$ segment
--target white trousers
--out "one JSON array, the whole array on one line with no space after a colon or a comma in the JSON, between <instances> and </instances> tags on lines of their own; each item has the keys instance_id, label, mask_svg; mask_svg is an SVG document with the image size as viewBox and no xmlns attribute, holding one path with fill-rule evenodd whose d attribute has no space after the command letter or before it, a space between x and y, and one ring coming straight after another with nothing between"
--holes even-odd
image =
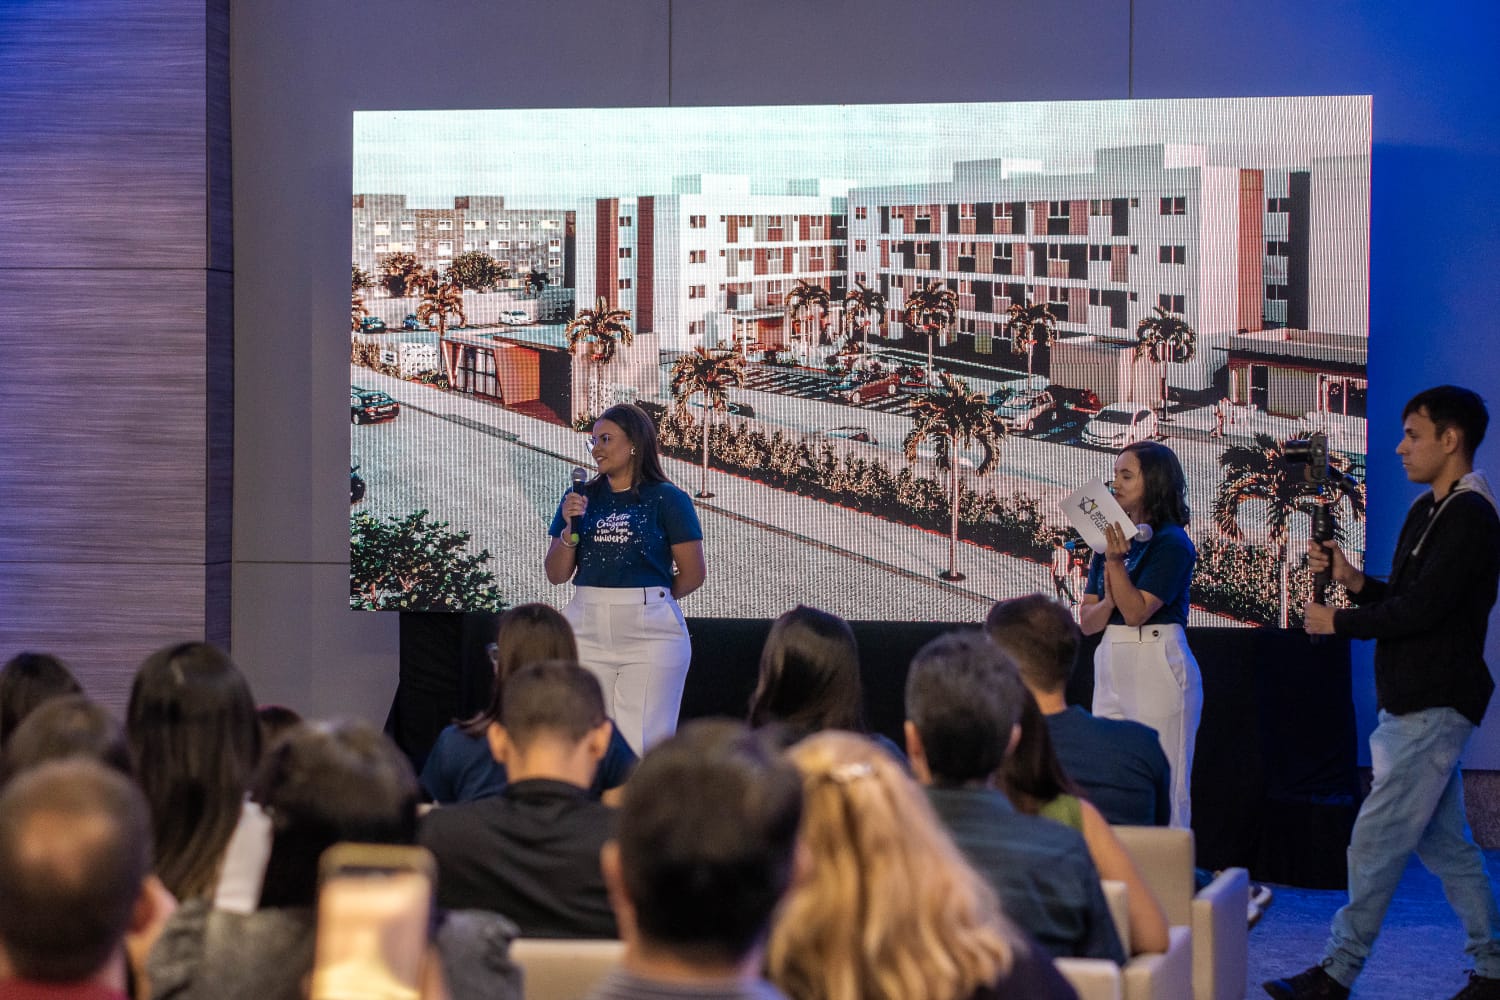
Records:
<instances>
[{"instance_id":1,"label":"white trousers","mask_svg":"<svg viewBox=\"0 0 1500 1000\"><path fill-rule=\"evenodd\" d=\"M690 641L682 614L669 589L663 587L631 588L578 587L562 613L572 626L582 665L597 677L603 690L605 709L637 755L675 731L684 685L691 658Z\"/></svg>"},{"instance_id":2,"label":"white trousers","mask_svg":"<svg viewBox=\"0 0 1500 1000\"><path fill-rule=\"evenodd\" d=\"M1095 686L1092 711L1098 717L1133 720L1154 728L1171 769L1171 827L1191 828L1191 781L1193 754L1202 708L1202 683L1199 669L1180 625L1148 625L1139 628L1113 624L1107 628L1095 656Z\"/></svg>"}]
</instances>

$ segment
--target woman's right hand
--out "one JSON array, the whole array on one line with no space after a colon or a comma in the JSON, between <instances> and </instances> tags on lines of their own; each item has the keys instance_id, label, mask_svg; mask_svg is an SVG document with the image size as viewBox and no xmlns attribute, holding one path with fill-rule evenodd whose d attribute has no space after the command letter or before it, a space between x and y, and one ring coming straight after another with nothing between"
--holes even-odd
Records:
<instances>
[{"instance_id":1,"label":"woman's right hand","mask_svg":"<svg viewBox=\"0 0 1500 1000\"><path fill-rule=\"evenodd\" d=\"M588 503L588 498L582 493L575 491L570 491L566 496L562 504L561 513L565 520L579 518L585 513Z\"/></svg>"}]
</instances>

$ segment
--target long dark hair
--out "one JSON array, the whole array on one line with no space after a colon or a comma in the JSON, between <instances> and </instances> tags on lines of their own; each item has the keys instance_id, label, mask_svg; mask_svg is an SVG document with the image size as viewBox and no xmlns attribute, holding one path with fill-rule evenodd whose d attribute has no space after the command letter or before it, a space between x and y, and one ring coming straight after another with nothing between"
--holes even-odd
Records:
<instances>
[{"instance_id":1,"label":"long dark hair","mask_svg":"<svg viewBox=\"0 0 1500 1000\"><path fill-rule=\"evenodd\" d=\"M530 603L511 608L501 615L497 625L496 647L494 663L495 670L489 703L486 709L460 724L460 728L471 737L483 737L489 725L500 721L502 708L502 693L505 680L519 668L530 663L548 660L578 661L576 641L570 625L558 611L546 604Z\"/></svg>"},{"instance_id":2,"label":"long dark hair","mask_svg":"<svg viewBox=\"0 0 1500 1000\"><path fill-rule=\"evenodd\" d=\"M669 482L660 461L656 426L649 414L637 405L629 403L621 403L608 407L595 422L608 420L621 428L633 449L632 476L631 489L637 489L641 484ZM598 487L604 477L598 475L591 482L591 486Z\"/></svg>"},{"instance_id":3,"label":"long dark hair","mask_svg":"<svg viewBox=\"0 0 1500 1000\"><path fill-rule=\"evenodd\" d=\"M1190 511L1186 498L1186 481L1181 465L1174 451L1165 445L1154 441L1140 441L1128 445L1121 453L1134 453L1140 465L1144 487L1143 512L1147 522L1155 529L1167 524L1185 526L1189 523Z\"/></svg>"},{"instance_id":4,"label":"long dark hair","mask_svg":"<svg viewBox=\"0 0 1500 1000\"><path fill-rule=\"evenodd\" d=\"M752 728L780 723L790 741L828 728L865 732L857 643L850 627L842 618L816 608L801 605L781 615L772 625L761 654L758 683L750 702L748 720Z\"/></svg>"},{"instance_id":5,"label":"long dark hair","mask_svg":"<svg viewBox=\"0 0 1500 1000\"><path fill-rule=\"evenodd\" d=\"M126 727L140 783L151 809L156 873L179 900L208 896L215 890L222 854L240 817L244 795L260 752L260 731L254 702L245 678L224 653L206 643L190 642L162 649L147 658L136 675L127 708Z\"/></svg>"},{"instance_id":6,"label":"long dark hair","mask_svg":"<svg viewBox=\"0 0 1500 1000\"><path fill-rule=\"evenodd\" d=\"M55 657L45 653L23 652L10 659L0 669L0 749L9 741L16 728L27 715L44 702L54 697L81 693L82 687L64 664Z\"/></svg>"},{"instance_id":7,"label":"long dark hair","mask_svg":"<svg viewBox=\"0 0 1500 1000\"><path fill-rule=\"evenodd\" d=\"M1020 721L1020 736L1015 748L1002 765L1001 776L1003 787L1015 807L1023 813L1036 814L1040 808L1063 794L1081 797L1080 789L1067 774L1056 755L1044 717L1031 693L1027 691L1023 702Z\"/></svg>"}]
</instances>

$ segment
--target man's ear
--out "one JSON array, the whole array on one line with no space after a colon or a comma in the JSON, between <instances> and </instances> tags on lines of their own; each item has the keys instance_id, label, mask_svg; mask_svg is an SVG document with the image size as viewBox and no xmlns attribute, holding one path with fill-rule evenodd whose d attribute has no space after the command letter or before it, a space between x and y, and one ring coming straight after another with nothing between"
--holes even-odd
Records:
<instances>
[{"instance_id":1,"label":"man's ear","mask_svg":"<svg viewBox=\"0 0 1500 1000\"><path fill-rule=\"evenodd\" d=\"M613 724L607 717L602 723L590 730L585 738L590 756L596 763L607 753L613 733Z\"/></svg>"},{"instance_id":2,"label":"man's ear","mask_svg":"<svg viewBox=\"0 0 1500 1000\"><path fill-rule=\"evenodd\" d=\"M927 785L932 784L932 776L918 730L913 721L908 719L904 721L903 728L907 754L912 772L920 784Z\"/></svg>"},{"instance_id":3,"label":"man's ear","mask_svg":"<svg viewBox=\"0 0 1500 1000\"><path fill-rule=\"evenodd\" d=\"M1439 434L1439 440L1445 452L1450 454L1463 452L1463 438L1462 431L1454 424L1450 424Z\"/></svg>"},{"instance_id":4,"label":"man's ear","mask_svg":"<svg viewBox=\"0 0 1500 1000\"><path fill-rule=\"evenodd\" d=\"M514 751L514 746L509 737L507 730L499 722L491 722L486 729L486 735L492 757L497 762L508 765L508 759Z\"/></svg>"}]
</instances>

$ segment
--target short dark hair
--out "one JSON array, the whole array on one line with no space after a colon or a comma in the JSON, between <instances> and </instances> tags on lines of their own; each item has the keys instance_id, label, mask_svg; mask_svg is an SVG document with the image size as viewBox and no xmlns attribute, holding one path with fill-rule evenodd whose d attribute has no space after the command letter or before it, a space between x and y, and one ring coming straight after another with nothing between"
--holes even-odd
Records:
<instances>
[{"instance_id":1,"label":"short dark hair","mask_svg":"<svg viewBox=\"0 0 1500 1000\"><path fill-rule=\"evenodd\" d=\"M408 759L380 730L363 720L305 725L292 728L267 754L253 779L252 796L272 820L273 839L260 901L262 907L311 905L316 897L318 859L327 848L341 841L394 844L415 843L420 790Z\"/></svg>"},{"instance_id":2,"label":"short dark hair","mask_svg":"<svg viewBox=\"0 0 1500 1000\"><path fill-rule=\"evenodd\" d=\"M14 974L20 978L53 983L77 982L91 978L111 959L130 926L133 910L151 867L149 813L142 794L129 779L93 760L75 758L44 763L17 776L0 794L0 938Z\"/></svg>"},{"instance_id":3,"label":"short dark hair","mask_svg":"<svg viewBox=\"0 0 1500 1000\"><path fill-rule=\"evenodd\" d=\"M140 782L152 812L156 873L180 901L212 893L225 848L240 818L245 790L260 753L260 732L254 699L243 675L223 652L203 642L188 642L160 649L144 661L133 682L126 715L126 726Z\"/></svg>"},{"instance_id":4,"label":"short dark hair","mask_svg":"<svg viewBox=\"0 0 1500 1000\"><path fill-rule=\"evenodd\" d=\"M1484 401L1478 394L1468 389L1452 385L1441 385L1419 392L1408 401L1402 412L1403 419L1421 410L1433 422L1439 435L1451 427L1457 428L1461 434L1466 458L1471 460L1486 433L1489 417Z\"/></svg>"},{"instance_id":5,"label":"short dark hair","mask_svg":"<svg viewBox=\"0 0 1500 1000\"><path fill-rule=\"evenodd\" d=\"M632 776L619 817L617 835L623 878L642 935L657 945L699 960L742 960L767 934L774 910L791 883L802 808L802 782L796 769L743 724L726 720L701 720L690 723L648 752Z\"/></svg>"},{"instance_id":6,"label":"short dark hair","mask_svg":"<svg viewBox=\"0 0 1500 1000\"><path fill-rule=\"evenodd\" d=\"M907 718L915 725L932 776L937 784L959 784L983 779L997 771L1003 761L1013 728L1018 722L1026 691L1010 658L977 630L944 634L923 645L912 661L905 694Z\"/></svg>"},{"instance_id":7,"label":"short dark hair","mask_svg":"<svg viewBox=\"0 0 1500 1000\"><path fill-rule=\"evenodd\" d=\"M1054 693L1065 687L1074 669L1081 638L1081 632L1070 611L1055 599L1039 593L997 602L986 616L985 630L991 640L1011 658L1027 686Z\"/></svg>"},{"instance_id":8,"label":"short dark hair","mask_svg":"<svg viewBox=\"0 0 1500 1000\"><path fill-rule=\"evenodd\" d=\"M79 693L51 699L32 712L18 728L0 756L0 783L47 761L79 757L93 759L127 776L133 776L134 768L123 725L106 709Z\"/></svg>"},{"instance_id":9,"label":"short dark hair","mask_svg":"<svg viewBox=\"0 0 1500 1000\"><path fill-rule=\"evenodd\" d=\"M827 728L865 732L858 646L852 630L842 618L816 608L801 605L781 615L772 625L761 654L758 681L750 703L748 722L755 728L779 722L793 740Z\"/></svg>"},{"instance_id":10,"label":"short dark hair","mask_svg":"<svg viewBox=\"0 0 1500 1000\"><path fill-rule=\"evenodd\" d=\"M1143 503L1145 520L1155 529L1170 524L1185 526L1189 523L1190 510L1186 497L1186 480L1179 460L1172 448L1155 441L1146 440L1133 443L1122 449L1122 453L1134 453L1140 465L1144 489Z\"/></svg>"},{"instance_id":11,"label":"short dark hair","mask_svg":"<svg viewBox=\"0 0 1500 1000\"><path fill-rule=\"evenodd\" d=\"M564 660L547 660L522 666L504 681L504 700L499 721L511 742L522 749L543 732L563 735L576 744L607 719L601 687L596 677L576 662Z\"/></svg>"},{"instance_id":12,"label":"short dark hair","mask_svg":"<svg viewBox=\"0 0 1500 1000\"><path fill-rule=\"evenodd\" d=\"M61 695L82 693L81 685L61 661L50 654L31 652L22 652L0 666L0 748L7 744L18 725L32 711L47 700Z\"/></svg>"}]
</instances>

